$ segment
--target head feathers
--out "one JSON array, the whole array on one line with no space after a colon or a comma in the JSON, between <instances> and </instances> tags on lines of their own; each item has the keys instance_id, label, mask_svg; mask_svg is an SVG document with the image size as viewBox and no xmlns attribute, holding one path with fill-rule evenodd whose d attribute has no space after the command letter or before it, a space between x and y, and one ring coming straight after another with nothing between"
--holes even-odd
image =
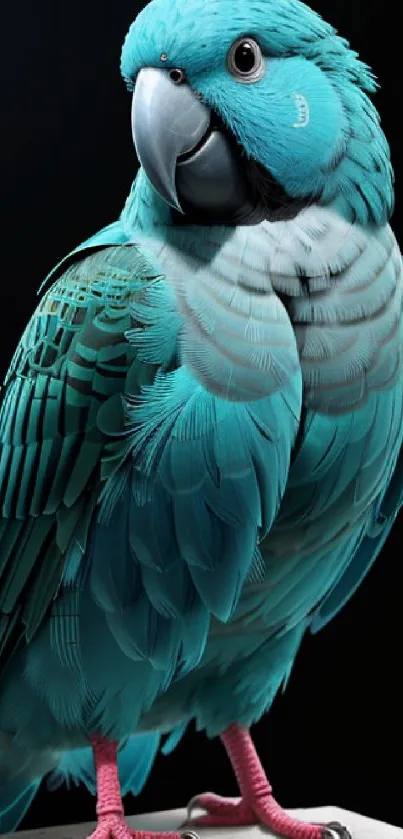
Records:
<instances>
[{"instance_id":1,"label":"head feathers","mask_svg":"<svg viewBox=\"0 0 403 839\"><path fill-rule=\"evenodd\" d=\"M137 73L144 66L183 68L191 87L216 111L248 156L264 167L294 199L309 199L333 208L352 222L383 224L390 218L393 205L393 178L388 145L380 126L377 113L367 94L375 92L377 85L370 69L328 23L299 0L153 0L139 15L129 31L123 48L121 66L123 76L129 88L134 88ZM226 57L232 43L243 34L254 37L260 45L267 64L265 77L255 84L241 85L227 72ZM161 62L162 53L167 59Z\"/></svg>"}]
</instances>

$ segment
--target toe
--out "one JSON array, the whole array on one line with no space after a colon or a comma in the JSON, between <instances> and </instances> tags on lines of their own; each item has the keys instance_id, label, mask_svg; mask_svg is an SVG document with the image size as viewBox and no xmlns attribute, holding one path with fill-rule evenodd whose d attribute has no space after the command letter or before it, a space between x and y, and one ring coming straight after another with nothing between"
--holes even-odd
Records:
<instances>
[{"instance_id":1,"label":"toe","mask_svg":"<svg viewBox=\"0 0 403 839\"><path fill-rule=\"evenodd\" d=\"M207 792L194 796L189 802L187 808L187 818L192 819L192 814L195 809L203 809L207 814L214 815L222 815L227 812L235 809L240 803L241 799L233 799L221 797L211 792Z\"/></svg>"},{"instance_id":2,"label":"toe","mask_svg":"<svg viewBox=\"0 0 403 839\"><path fill-rule=\"evenodd\" d=\"M187 823L196 827L206 827L245 826L255 823L256 819L252 810L246 805L242 799L223 798L212 793L203 793L192 798L188 805L187 812ZM201 809L205 811L204 815L193 817L192 812L196 809Z\"/></svg>"}]
</instances>

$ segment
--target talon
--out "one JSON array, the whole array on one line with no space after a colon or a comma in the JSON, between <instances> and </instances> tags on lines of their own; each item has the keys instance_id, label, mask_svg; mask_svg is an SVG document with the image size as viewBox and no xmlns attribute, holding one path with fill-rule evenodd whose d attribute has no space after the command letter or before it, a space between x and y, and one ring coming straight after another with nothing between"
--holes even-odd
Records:
<instances>
[{"instance_id":1,"label":"talon","mask_svg":"<svg viewBox=\"0 0 403 839\"><path fill-rule=\"evenodd\" d=\"M352 835L346 827L337 822L333 822L326 825L322 835L324 839L353 839Z\"/></svg>"},{"instance_id":2,"label":"talon","mask_svg":"<svg viewBox=\"0 0 403 839\"><path fill-rule=\"evenodd\" d=\"M186 812L186 816L188 822L191 818L193 809L197 806L199 797L198 795L194 795L189 801L187 805Z\"/></svg>"},{"instance_id":3,"label":"talon","mask_svg":"<svg viewBox=\"0 0 403 839\"><path fill-rule=\"evenodd\" d=\"M216 811L219 804L218 809L222 811L222 800L212 792L206 792L197 794L191 798L187 805L187 814L186 823L192 822L192 813L194 809L199 809L204 811L208 814Z\"/></svg>"}]
</instances>

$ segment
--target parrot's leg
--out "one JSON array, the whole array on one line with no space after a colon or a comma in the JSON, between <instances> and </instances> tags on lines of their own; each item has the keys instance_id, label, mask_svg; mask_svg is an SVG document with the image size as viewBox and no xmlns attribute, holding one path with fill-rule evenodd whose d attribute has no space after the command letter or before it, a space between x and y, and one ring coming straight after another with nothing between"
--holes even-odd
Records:
<instances>
[{"instance_id":1,"label":"parrot's leg","mask_svg":"<svg viewBox=\"0 0 403 839\"><path fill-rule=\"evenodd\" d=\"M241 793L241 799L225 799L208 792L194 797L188 805L188 825L196 827L236 827L256 824L260 823L277 835L291 839L352 839L348 830L336 822L326 825L310 824L290 817L279 805L273 797L272 790L255 749L248 729L234 723L220 736L235 772ZM191 820L191 813L194 808L202 808L207 814Z\"/></svg>"},{"instance_id":2,"label":"parrot's leg","mask_svg":"<svg viewBox=\"0 0 403 839\"><path fill-rule=\"evenodd\" d=\"M104 737L90 737L93 750L97 784L97 827L88 839L185 839L185 834L173 833L155 833L144 831L132 830L125 821L117 763L117 743Z\"/></svg>"}]
</instances>

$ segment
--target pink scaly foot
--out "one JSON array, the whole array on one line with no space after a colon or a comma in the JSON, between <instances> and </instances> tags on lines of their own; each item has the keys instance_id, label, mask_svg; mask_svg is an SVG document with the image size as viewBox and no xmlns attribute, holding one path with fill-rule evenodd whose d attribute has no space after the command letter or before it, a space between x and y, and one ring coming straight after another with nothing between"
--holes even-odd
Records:
<instances>
[{"instance_id":1,"label":"pink scaly foot","mask_svg":"<svg viewBox=\"0 0 403 839\"><path fill-rule=\"evenodd\" d=\"M255 749L248 730L234 723L220 736L235 772L242 796L242 799L225 799L208 792L194 797L188 805L188 819L187 824L191 827L235 827L251 825L259 823L276 834L289 839L351 839L351 835L346 828L336 822L324 825L306 823L293 818L286 813L274 799L271 787L267 779ZM205 815L192 819L191 814L194 808L200 808L206 811Z\"/></svg>"},{"instance_id":2,"label":"pink scaly foot","mask_svg":"<svg viewBox=\"0 0 403 839\"><path fill-rule=\"evenodd\" d=\"M97 782L97 814L98 818L96 830L87 839L199 839L195 833L191 838L188 834L172 833L156 833L132 830L125 821L122 799L117 766L117 744L104 737L91 737Z\"/></svg>"}]
</instances>

